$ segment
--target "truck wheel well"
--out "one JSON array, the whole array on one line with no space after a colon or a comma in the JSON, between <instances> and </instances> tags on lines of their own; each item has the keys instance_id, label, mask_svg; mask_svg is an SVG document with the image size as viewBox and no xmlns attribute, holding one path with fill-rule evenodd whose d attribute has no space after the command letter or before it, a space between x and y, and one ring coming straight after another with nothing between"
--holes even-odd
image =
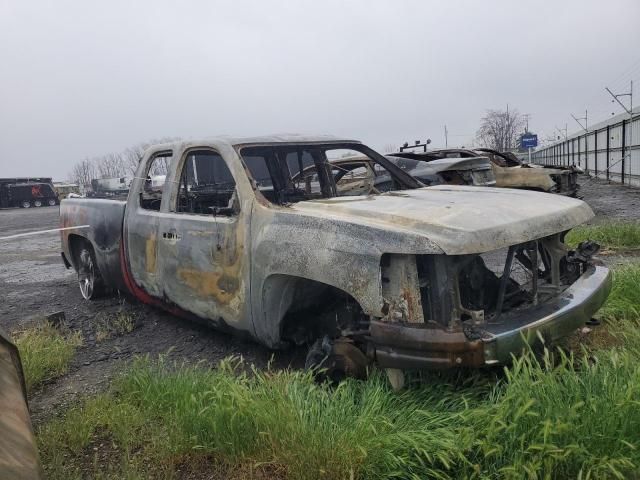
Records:
<instances>
[{"instance_id":1,"label":"truck wheel well","mask_svg":"<svg viewBox=\"0 0 640 480\"><path fill-rule=\"evenodd\" d=\"M78 268L78 256L84 246L85 246L92 251L93 255L95 255L95 251L90 241L86 238L76 234L71 234L68 238L69 250L71 259L69 259L77 272Z\"/></svg>"},{"instance_id":2,"label":"truck wheel well","mask_svg":"<svg viewBox=\"0 0 640 480\"><path fill-rule=\"evenodd\" d=\"M358 302L349 294L333 286L310 279L285 275L274 275L267 280L264 291L266 321L278 325L279 339L297 344L309 343L324 335L337 336L344 329L359 329L359 323L366 319L362 309Z\"/></svg>"}]
</instances>

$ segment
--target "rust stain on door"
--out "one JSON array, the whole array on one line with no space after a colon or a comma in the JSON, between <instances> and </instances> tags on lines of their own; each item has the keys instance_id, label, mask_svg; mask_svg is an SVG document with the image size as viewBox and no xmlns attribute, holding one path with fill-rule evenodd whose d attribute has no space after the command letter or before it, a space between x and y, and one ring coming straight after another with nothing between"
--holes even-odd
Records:
<instances>
[{"instance_id":1,"label":"rust stain on door","mask_svg":"<svg viewBox=\"0 0 640 480\"><path fill-rule=\"evenodd\" d=\"M236 296L239 289L240 283L236 272L230 274L223 269L221 272L211 271L203 271L185 268L178 270L178 275L181 281L197 292L200 297L212 297L220 304L227 304Z\"/></svg>"},{"instance_id":2,"label":"rust stain on door","mask_svg":"<svg viewBox=\"0 0 640 480\"><path fill-rule=\"evenodd\" d=\"M145 243L146 269L147 273L155 274L156 270L157 248L156 239L154 237L146 239L146 245Z\"/></svg>"}]
</instances>

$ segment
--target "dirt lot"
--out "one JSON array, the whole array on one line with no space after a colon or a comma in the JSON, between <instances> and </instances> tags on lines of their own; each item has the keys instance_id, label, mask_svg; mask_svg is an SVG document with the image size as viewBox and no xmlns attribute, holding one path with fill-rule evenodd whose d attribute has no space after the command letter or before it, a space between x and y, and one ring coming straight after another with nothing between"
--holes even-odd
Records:
<instances>
[{"instance_id":1,"label":"dirt lot","mask_svg":"<svg viewBox=\"0 0 640 480\"><path fill-rule=\"evenodd\" d=\"M212 365L227 355L240 355L260 367L266 365L273 355L275 368L280 368L288 365L301 366L305 352L299 350L274 353L249 341L235 338L200 325L183 320L122 297L107 298L94 302L84 302L79 292L74 271L64 269L59 252L59 233L50 233L0 241L0 324L5 330L13 331L26 325L34 319L60 311L64 312L69 328L82 331L84 342L66 375L45 385L31 396L32 415L36 424L58 411L67 404L77 401L79 395L89 394L103 389L125 361L137 355L168 353L171 358L191 362L202 361ZM640 190L593 181L582 178L584 199L593 207L597 215L595 222L616 219L640 220ZM56 228L58 223L58 206L26 210L18 209L0 211L0 237ZM118 326L124 325L133 330L124 333Z\"/></svg>"}]
</instances>

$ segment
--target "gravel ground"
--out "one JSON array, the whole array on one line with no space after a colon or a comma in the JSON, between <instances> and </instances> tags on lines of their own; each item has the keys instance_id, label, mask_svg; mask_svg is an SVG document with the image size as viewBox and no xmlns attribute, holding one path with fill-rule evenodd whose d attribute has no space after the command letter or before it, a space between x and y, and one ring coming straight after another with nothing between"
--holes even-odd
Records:
<instances>
[{"instance_id":1,"label":"gravel ground","mask_svg":"<svg viewBox=\"0 0 640 480\"><path fill-rule=\"evenodd\" d=\"M0 326L9 332L18 330L36 319L57 312L64 312L68 328L82 331L84 342L72 363L68 374L48 383L33 393L30 402L33 419L36 424L63 410L66 405L77 401L80 396L97 392L105 388L115 373L134 356L147 354L154 356L165 353L172 359L215 365L221 359L230 355L239 355L262 369L273 358L273 368L299 367L303 364L304 352L300 350L272 352L248 340L243 340L173 316L123 297L106 298L95 302L83 301L77 286L75 272L64 268L60 256L59 233L48 233L12 239L0 239ZM640 220L640 190L591 180L583 177L581 193L597 214L594 223L615 219ZM28 209L0 210L0 237L54 228L58 227L58 206ZM104 338L105 326L113 325L119 318L124 318L135 327L129 334L106 329L109 338Z\"/></svg>"},{"instance_id":2,"label":"gravel ground","mask_svg":"<svg viewBox=\"0 0 640 480\"><path fill-rule=\"evenodd\" d=\"M82 299L73 270L66 270L60 256L60 238L57 232L0 241L0 327L10 332L14 332L47 315L63 311L68 328L82 331L84 342L73 361L68 374L48 383L31 395L30 404L33 419L36 424L56 413L62 411L67 404L77 401L80 395L95 393L105 388L115 373L121 369L123 363L138 355L148 354L153 357L166 353L168 358L187 362L202 362L213 365L229 355L242 356L248 362L263 369L273 357L272 368L299 367L303 365L305 352L298 350L273 352L249 340L243 340L196 323L182 319L124 297L111 297L88 303ZM58 226L58 207L44 207L36 209L0 210L0 237L53 228ZM119 318L125 318L133 324L133 330L125 335L112 328ZM105 333L110 333L112 338L103 338Z\"/></svg>"},{"instance_id":3,"label":"gravel ground","mask_svg":"<svg viewBox=\"0 0 640 480\"><path fill-rule=\"evenodd\" d=\"M621 185L583 176L579 182L581 186L579 194L592 208L597 215L591 223L600 223L613 220L631 220L636 221L640 220L640 188Z\"/></svg>"}]
</instances>

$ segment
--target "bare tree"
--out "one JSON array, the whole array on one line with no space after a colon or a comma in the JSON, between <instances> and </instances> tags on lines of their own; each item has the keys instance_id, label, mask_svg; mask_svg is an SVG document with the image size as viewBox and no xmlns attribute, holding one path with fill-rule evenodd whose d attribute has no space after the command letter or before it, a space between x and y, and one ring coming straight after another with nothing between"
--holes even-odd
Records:
<instances>
[{"instance_id":1,"label":"bare tree","mask_svg":"<svg viewBox=\"0 0 640 480\"><path fill-rule=\"evenodd\" d=\"M96 177L96 171L95 166L93 162L87 158L75 164L72 170L70 175L73 182L79 185L81 188L86 189L91 185L91 180Z\"/></svg>"},{"instance_id":2,"label":"bare tree","mask_svg":"<svg viewBox=\"0 0 640 480\"><path fill-rule=\"evenodd\" d=\"M128 148L123 153L112 153L90 159L86 158L74 165L70 174L71 180L85 188L89 188L91 184L91 180L98 178L117 178L129 175L133 176L135 173L146 149L151 145L180 140L180 137L165 137L140 143ZM154 162L152 175L159 175L167 173L170 157L165 157L159 162Z\"/></svg>"},{"instance_id":3,"label":"bare tree","mask_svg":"<svg viewBox=\"0 0 640 480\"><path fill-rule=\"evenodd\" d=\"M519 136L524 130L526 122L524 117L516 110L509 111L497 110L488 110L485 116L482 118L480 127L476 133L477 139L482 146L500 151L505 151L517 146L517 140Z\"/></svg>"},{"instance_id":4,"label":"bare tree","mask_svg":"<svg viewBox=\"0 0 640 480\"><path fill-rule=\"evenodd\" d=\"M123 153L123 160L128 173L131 175L134 175L143 156L146 147L143 143L127 148Z\"/></svg>"},{"instance_id":5,"label":"bare tree","mask_svg":"<svg viewBox=\"0 0 640 480\"><path fill-rule=\"evenodd\" d=\"M134 175L137 170L139 163L148 147L152 145L181 140L179 137L162 137L164 138L154 139L146 142L142 142L126 149L122 154L125 167L130 174ZM163 173L157 173L153 172L154 175L158 174L166 174L166 169Z\"/></svg>"},{"instance_id":6,"label":"bare tree","mask_svg":"<svg viewBox=\"0 0 640 480\"><path fill-rule=\"evenodd\" d=\"M123 158L121 154L111 153L106 155L93 159L99 174L101 178L116 178L125 176L127 172Z\"/></svg>"}]
</instances>

